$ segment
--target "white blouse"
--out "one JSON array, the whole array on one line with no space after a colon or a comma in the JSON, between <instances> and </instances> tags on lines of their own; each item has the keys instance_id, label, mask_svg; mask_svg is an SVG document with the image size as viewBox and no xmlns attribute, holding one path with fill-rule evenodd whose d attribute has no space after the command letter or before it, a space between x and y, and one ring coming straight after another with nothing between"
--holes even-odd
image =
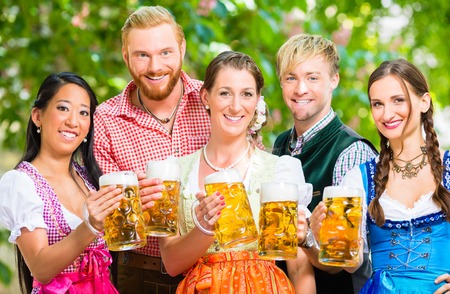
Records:
<instances>
[{"instance_id":1,"label":"white blouse","mask_svg":"<svg viewBox=\"0 0 450 294\"><path fill-rule=\"evenodd\" d=\"M30 231L40 228L48 229L44 221L43 212L43 202L37 193L32 179L26 173L15 170L10 170L4 174L0 180L0 224L10 231L9 242L15 244L17 239L21 234L21 229L26 228ZM75 229L82 221L79 217L72 213L62 206L63 214L71 229Z\"/></svg>"}]
</instances>

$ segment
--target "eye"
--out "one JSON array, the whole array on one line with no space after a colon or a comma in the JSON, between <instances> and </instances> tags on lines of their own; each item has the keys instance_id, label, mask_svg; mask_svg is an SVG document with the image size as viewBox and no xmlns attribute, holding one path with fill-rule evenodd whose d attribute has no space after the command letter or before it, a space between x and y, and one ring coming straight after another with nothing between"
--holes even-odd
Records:
<instances>
[{"instance_id":1,"label":"eye","mask_svg":"<svg viewBox=\"0 0 450 294\"><path fill-rule=\"evenodd\" d=\"M82 111L79 113L83 116L89 116L90 112L89 114L89 111Z\"/></svg>"},{"instance_id":2,"label":"eye","mask_svg":"<svg viewBox=\"0 0 450 294\"><path fill-rule=\"evenodd\" d=\"M309 79L308 80L312 81L316 81L319 80L317 76L311 76L307 78Z\"/></svg>"},{"instance_id":3,"label":"eye","mask_svg":"<svg viewBox=\"0 0 450 294\"><path fill-rule=\"evenodd\" d=\"M374 107L372 108L377 107L378 107L382 105L380 102L376 101L375 101L371 103L371 107Z\"/></svg>"},{"instance_id":4,"label":"eye","mask_svg":"<svg viewBox=\"0 0 450 294\"><path fill-rule=\"evenodd\" d=\"M247 97L252 97L255 95L251 92L244 92L244 96Z\"/></svg>"},{"instance_id":5,"label":"eye","mask_svg":"<svg viewBox=\"0 0 450 294\"><path fill-rule=\"evenodd\" d=\"M57 106L57 109L61 111L68 111L69 110L68 107L64 106Z\"/></svg>"},{"instance_id":6,"label":"eye","mask_svg":"<svg viewBox=\"0 0 450 294\"><path fill-rule=\"evenodd\" d=\"M171 51L166 50L162 52L162 56L169 56L171 53Z\"/></svg>"},{"instance_id":7,"label":"eye","mask_svg":"<svg viewBox=\"0 0 450 294\"><path fill-rule=\"evenodd\" d=\"M296 80L295 77L291 76L288 76L284 79L289 82L291 81L295 81Z\"/></svg>"},{"instance_id":8,"label":"eye","mask_svg":"<svg viewBox=\"0 0 450 294\"><path fill-rule=\"evenodd\" d=\"M405 99L403 98L397 98L393 101L397 104L399 104L405 102Z\"/></svg>"},{"instance_id":9,"label":"eye","mask_svg":"<svg viewBox=\"0 0 450 294\"><path fill-rule=\"evenodd\" d=\"M219 94L221 96L229 96L229 92L227 91L220 91Z\"/></svg>"},{"instance_id":10,"label":"eye","mask_svg":"<svg viewBox=\"0 0 450 294\"><path fill-rule=\"evenodd\" d=\"M138 56L139 58L143 58L147 57L147 54L145 53L139 53Z\"/></svg>"}]
</instances>

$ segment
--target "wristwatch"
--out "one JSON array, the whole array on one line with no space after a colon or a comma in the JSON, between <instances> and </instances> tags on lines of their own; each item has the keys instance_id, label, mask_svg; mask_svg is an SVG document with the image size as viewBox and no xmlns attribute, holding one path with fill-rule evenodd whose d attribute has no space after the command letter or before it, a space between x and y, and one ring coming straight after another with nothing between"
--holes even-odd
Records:
<instances>
[{"instance_id":1,"label":"wristwatch","mask_svg":"<svg viewBox=\"0 0 450 294\"><path fill-rule=\"evenodd\" d=\"M313 247L315 242L313 234L311 228L308 227L304 241L300 244L297 246L304 248L309 249Z\"/></svg>"}]
</instances>

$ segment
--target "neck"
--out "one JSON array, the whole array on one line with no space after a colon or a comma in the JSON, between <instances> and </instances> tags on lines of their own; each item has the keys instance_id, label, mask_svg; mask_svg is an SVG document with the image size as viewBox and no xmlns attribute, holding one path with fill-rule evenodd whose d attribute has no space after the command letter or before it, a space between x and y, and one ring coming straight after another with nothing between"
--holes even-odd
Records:
<instances>
[{"instance_id":1,"label":"neck","mask_svg":"<svg viewBox=\"0 0 450 294\"><path fill-rule=\"evenodd\" d=\"M421 136L417 139L410 139L395 141L393 140L389 141L390 147L393 153L393 157L396 158L400 158L408 160L418 155L421 151L420 147L425 146L425 142Z\"/></svg>"},{"instance_id":2,"label":"neck","mask_svg":"<svg viewBox=\"0 0 450 294\"><path fill-rule=\"evenodd\" d=\"M176 106L177 106L183 95L183 85L181 79L174 88L172 92L165 98L161 100L154 100L147 97L141 89L139 92L143 105L151 112L159 117L168 117ZM132 103L136 106L140 108L145 111L141 105L139 101L137 93L138 93L139 88L136 88L132 96Z\"/></svg>"},{"instance_id":3,"label":"neck","mask_svg":"<svg viewBox=\"0 0 450 294\"><path fill-rule=\"evenodd\" d=\"M245 160L246 156L247 158L251 152L249 147L251 144L246 140L240 140L236 142L230 142L229 144L225 144L211 140L210 140L208 144L204 147L204 151L206 154L205 162L207 158L213 166L223 168L227 167L232 164L236 163L236 165Z\"/></svg>"},{"instance_id":4,"label":"neck","mask_svg":"<svg viewBox=\"0 0 450 294\"><path fill-rule=\"evenodd\" d=\"M66 175L70 175L71 157L67 158L57 158L40 154L31 162L40 173L45 177L53 177L55 176L60 177Z\"/></svg>"}]
</instances>

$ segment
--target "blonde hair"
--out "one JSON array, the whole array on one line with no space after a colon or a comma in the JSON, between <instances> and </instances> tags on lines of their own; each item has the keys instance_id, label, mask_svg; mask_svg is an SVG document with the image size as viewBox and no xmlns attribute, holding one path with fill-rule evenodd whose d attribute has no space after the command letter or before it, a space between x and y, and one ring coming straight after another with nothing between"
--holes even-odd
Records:
<instances>
[{"instance_id":1,"label":"blonde hair","mask_svg":"<svg viewBox=\"0 0 450 294\"><path fill-rule=\"evenodd\" d=\"M163 24L167 24L171 25L175 32L178 44L181 44L184 38L184 33L182 27L175 21L174 17L170 14L168 10L163 7L159 6L144 6L139 8L128 17L122 29L122 44L124 47L127 43L128 35L131 29L136 28L143 29L158 26Z\"/></svg>"},{"instance_id":2,"label":"blonde hair","mask_svg":"<svg viewBox=\"0 0 450 294\"><path fill-rule=\"evenodd\" d=\"M317 56L323 56L330 66L330 74L331 76L339 72L339 57L337 49L333 42L318 35L300 34L291 37L288 41L284 43L276 54L277 66L277 75L280 81L282 76L292 71L296 66Z\"/></svg>"}]
</instances>

